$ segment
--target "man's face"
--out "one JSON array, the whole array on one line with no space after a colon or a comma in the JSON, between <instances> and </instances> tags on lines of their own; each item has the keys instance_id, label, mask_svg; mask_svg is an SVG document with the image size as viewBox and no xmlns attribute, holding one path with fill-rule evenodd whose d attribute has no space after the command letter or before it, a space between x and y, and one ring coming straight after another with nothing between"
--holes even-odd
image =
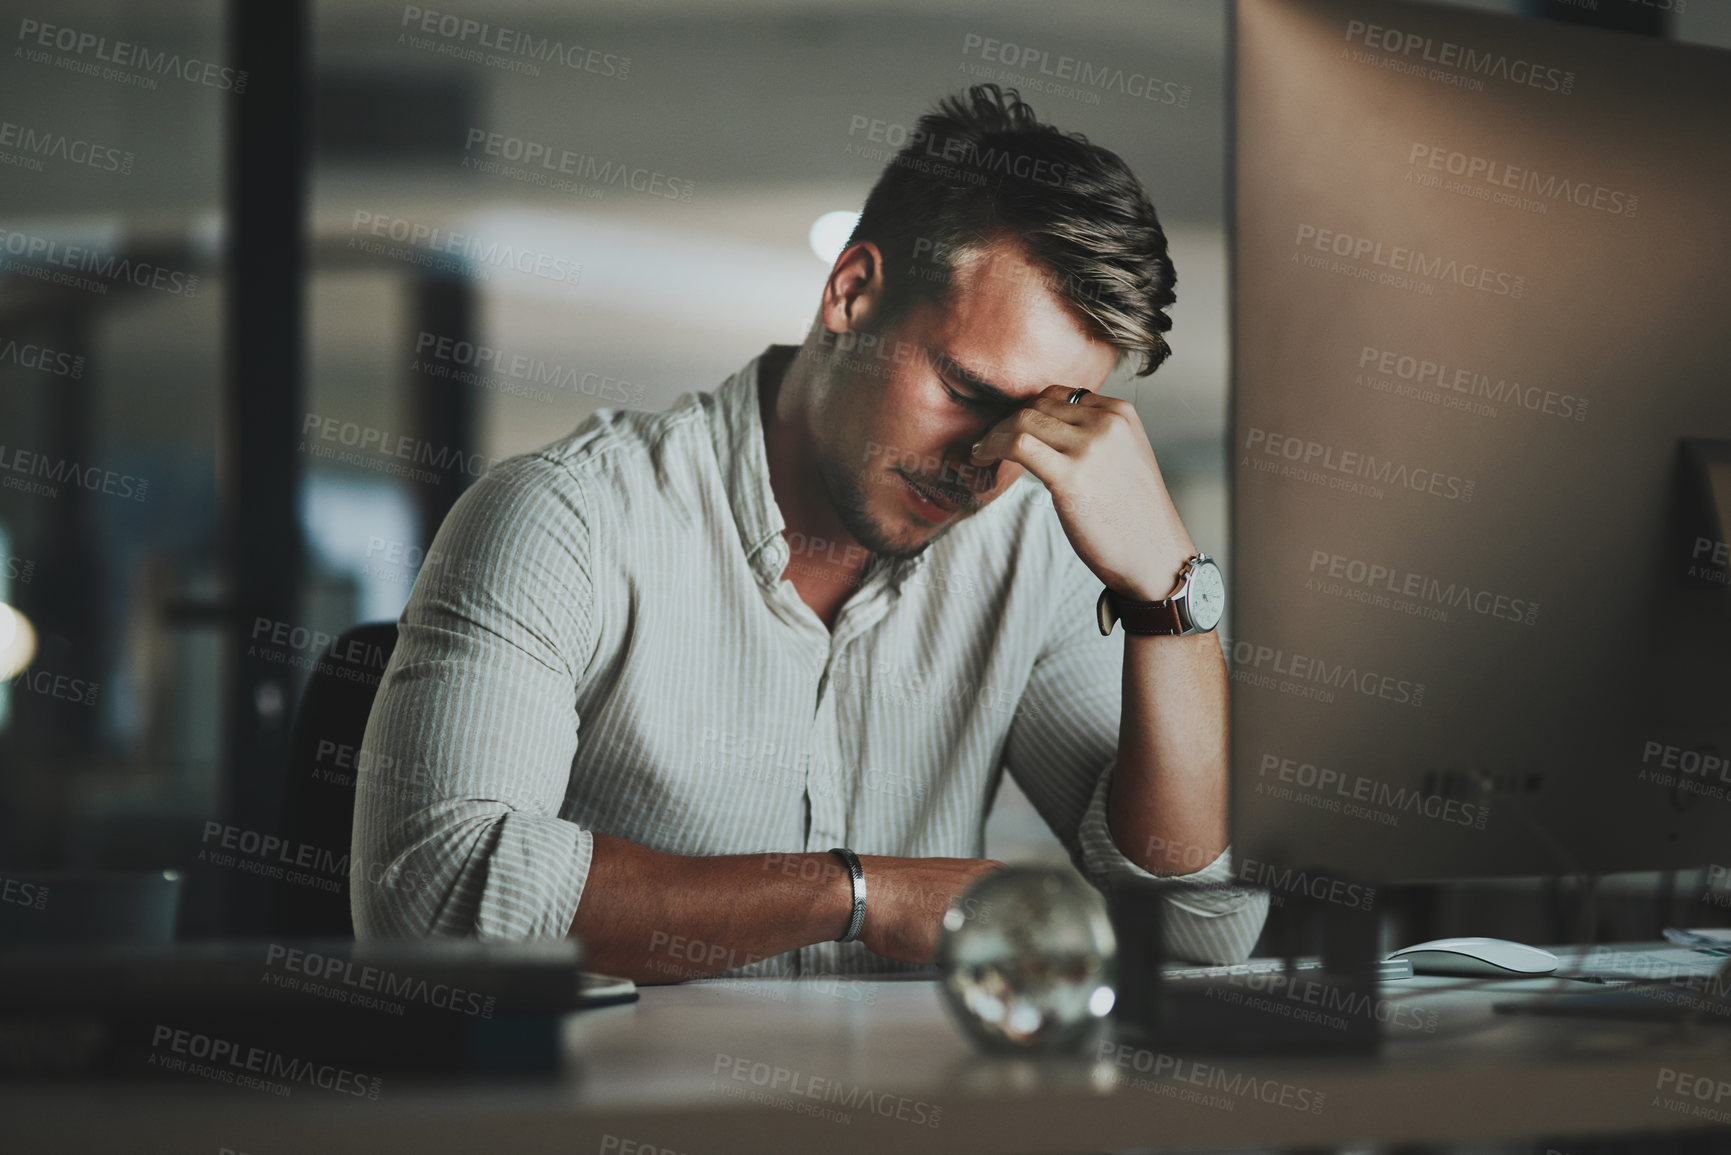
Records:
<instances>
[{"instance_id":1,"label":"man's face","mask_svg":"<svg viewBox=\"0 0 1731 1155\"><path fill-rule=\"evenodd\" d=\"M923 301L878 335L876 346L839 351L854 335L825 334L838 351L818 404L814 430L828 494L845 526L869 551L896 557L916 556L951 526L987 505L1020 477L1023 467L1008 461L981 468L970 464L970 450L994 425L1053 385L1098 391L1117 360L1115 348L1091 337L1060 299L1044 286L1045 276L1012 245L999 244L959 258L947 295L940 302Z\"/></svg>"}]
</instances>

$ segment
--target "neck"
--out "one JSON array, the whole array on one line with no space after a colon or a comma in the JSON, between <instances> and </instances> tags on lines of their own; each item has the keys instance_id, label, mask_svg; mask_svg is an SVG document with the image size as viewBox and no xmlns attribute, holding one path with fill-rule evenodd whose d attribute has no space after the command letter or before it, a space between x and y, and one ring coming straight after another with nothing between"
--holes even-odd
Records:
<instances>
[{"instance_id":1,"label":"neck","mask_svg":"<svg viewBox=\"0 0 1731 1155\"><path fill-rule=\"evenodd\" d=\"M862 572L871 557L842 523L829 499L813 429L819 382L807 350L777 349L760 363L759 398L771 488L786 525L784 533L795 548L790 563L822 564L841 578L843 571Z\"/></svg>"}]
</instances>

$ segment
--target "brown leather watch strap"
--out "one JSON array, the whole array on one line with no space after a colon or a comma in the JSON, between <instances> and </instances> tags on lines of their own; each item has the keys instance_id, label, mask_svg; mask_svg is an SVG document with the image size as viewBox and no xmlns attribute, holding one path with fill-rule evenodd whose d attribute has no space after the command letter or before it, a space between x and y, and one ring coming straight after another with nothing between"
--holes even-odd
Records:
<instances>
[{"instance_id":1,"label":"brown leather watch strap","mask_svg":"<svg viewBox=\"0 0 1731 1155\"><path fill-rule=\"evenodd\" d=\"M1124 597L1107 588L1101 592L1101 621L1102 633L1109 633L1108 618L1122 622L1127 633L1148 636L1171 636L1180 634L1184 628L1174 599L1170 598L1160 601L1143 601Z\"/></svg>"}]
</instances>

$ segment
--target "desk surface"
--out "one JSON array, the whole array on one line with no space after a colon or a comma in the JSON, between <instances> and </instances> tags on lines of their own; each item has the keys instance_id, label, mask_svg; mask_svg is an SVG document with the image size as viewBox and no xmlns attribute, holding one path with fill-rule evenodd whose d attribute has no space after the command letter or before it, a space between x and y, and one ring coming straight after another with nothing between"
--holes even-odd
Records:
<instances>
[{"instance_id":1,"label":"desk surface","mask_svg":"<svg viewBox=\"0 0 1731 1155\"><path fill-rule=\"evenodd\" d=\"M1682 1034L1667 1025L1495 1014L1494 1003L1583 986L1549 979L1495 982L1418 978L1385 985L1383 1014L1395 1020L1380 1056L1192 1059L1106 1044L1070 1058L1000 1058L976 1053L950 1021L936 984L927 981L715 982L645 989L640 1002L571 1016L564 1031L573 1067L556 1079L438 1084L388 1077L376 1102L296 1087L290 1099L187 1079L185 1084L51 1083L0 1088L0 1107L18 1150L281 1153L487 1150L632 1155L719 1155L730 1152L1045 1152L1537 1138L1667 1132L1731 1125L1731 1027L1702 1027Z\"/></svg>"}]
</instances>

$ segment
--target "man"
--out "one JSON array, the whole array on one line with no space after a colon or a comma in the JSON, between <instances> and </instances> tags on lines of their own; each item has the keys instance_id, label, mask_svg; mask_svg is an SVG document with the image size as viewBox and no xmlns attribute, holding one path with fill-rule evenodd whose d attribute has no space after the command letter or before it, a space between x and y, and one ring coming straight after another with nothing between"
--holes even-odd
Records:
<instances>
[{"instance_id":1,"label":"man","mask_svg":"<svg viewBox=\"0 0 1731 1155\"><path fill-rule=\"evenodd\" d=\"M1098 392L1121 357L1150 373L1164 358L1174 275L1154 209L1131 171L1112 153L1038 122L1026 104L988 84L940 104L881 176L823 288L816 319L801 348L772 347L713 393L685 397L661 415L601 410L564 441L499 465L460 499L441 529L403 615L364 745L352 852L428 883L424 887L356 886L352 910L359 935L580 936L593 969L654 983L706 973L785 974L907 969L930 962L948 901L999 863L980 858L988 806L1007 769L1092 880L1121 869L1194 883L1168 904L1171 949L1210 962L1246 956L1266 915L1267 896L1232 887L1226 848L1226 676L1220 644L1209 632L1101 636L1095 605L1104 585L1127 623L1189 581L1201 569L1133 406Z\"/></svg>"}]
</instances>

